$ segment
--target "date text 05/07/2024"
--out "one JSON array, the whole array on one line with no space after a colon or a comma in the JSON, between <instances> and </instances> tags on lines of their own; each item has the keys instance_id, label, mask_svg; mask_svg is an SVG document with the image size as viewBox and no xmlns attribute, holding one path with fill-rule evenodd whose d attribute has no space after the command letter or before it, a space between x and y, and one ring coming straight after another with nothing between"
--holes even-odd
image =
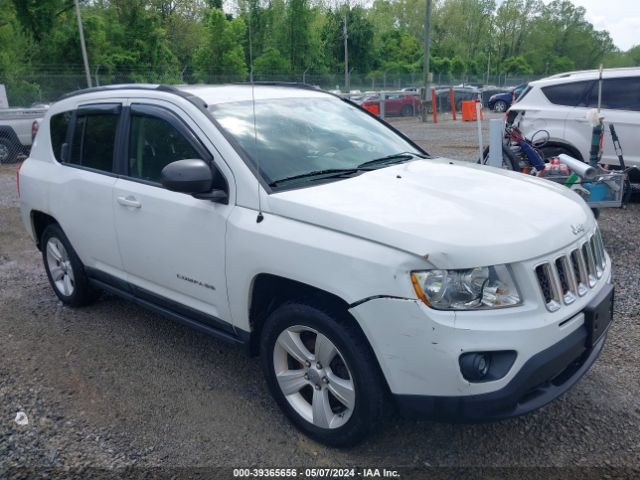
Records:
<instances>
[{"instance_id":1,"label":"date text 05/07/2024","mask_svg":"<svg viewBox=\"0 0 640 480\"><path fill-rule=\"evenodd\" d=\"M304 478L400 478L400 474L395 470L390 470L383 468L306 468L302 469L290 468L242 468L233 470L234 478L293 478L297 477Z\"/></svg>"}]
</instances>

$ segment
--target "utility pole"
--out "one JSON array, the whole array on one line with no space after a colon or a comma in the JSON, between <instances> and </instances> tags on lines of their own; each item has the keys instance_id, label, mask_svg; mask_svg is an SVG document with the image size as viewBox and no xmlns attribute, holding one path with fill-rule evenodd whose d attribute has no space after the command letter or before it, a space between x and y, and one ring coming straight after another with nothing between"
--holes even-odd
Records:
<instances>
[{"instance_id":1,"label":"utility pole","mask_svg":"<svg viewBox=\"0 0 640 480\"><path fill-rule=\"evenodd\" d=\"M344 54L345 60L344 65L345 85L345 89L348 96L350 93L350 80L349 76L348 53L348 28L347 24L348 20L348 15L349 5L347 2L347 8L345 11L343 27L344 49Z\"/></svg>"},{"instance_id":2,"label":"utility pole","mask_svg":"<svg viewBox=\"0 0 640 480\"><path fill-rule=\"evenodd\" d=\"M86 76L87 85L88 89L92 87L91 75L90 74L88 59L85 42L80 10L79 4L79 0L75 0L75 4L77 17L80 40L83 59Z\"/></svg>"},{"instance_id":3,"label":"utility pole","mask_svg":"<svg viewBox=\"0 0 640 480\"><path fill-rule=\"evenodd\" d=\"M427 104L431 97L430 80L430 40L431 18L431 14L432 0L426 0L424 30L424 44L423 48L424 52L423 65L423 72L424 80L422 104L423 105L422 112L422 121L427 122L428 113ZM432 105L432 109L436 109L436 105Z\"/></svg>"},{"instance_id":4,"label":"utility pole","mask_svg":"<svg viewBox=\"0 0 640 480\"><path fill-rule=\"evenodd\" d=\"M491 51L488 52L487 71L486 81L485 84L487 85L489 84L490 70L491 52Z\"/></svg>"}]
</instances>

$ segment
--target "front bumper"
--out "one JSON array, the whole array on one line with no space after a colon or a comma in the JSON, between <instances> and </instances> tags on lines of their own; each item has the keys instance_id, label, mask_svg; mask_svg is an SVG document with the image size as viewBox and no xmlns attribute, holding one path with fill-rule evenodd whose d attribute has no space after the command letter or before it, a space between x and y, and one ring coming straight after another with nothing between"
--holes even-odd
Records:
<instances>
[{"instance_id":1,"label":"front bumper","mask_svg":"<svg viewBox=\"0 0 640 480\"><path fill-rule=\"evenodd\" d=\"M487 312L482 321L467 322L452 312L441 312L426 308L420 301L383 298L371 300L351 310L371 343L389 387L402 412L408 415L453 421L478 421L495 420L520 415L542 407L568 390L587 372L599 355L605 343L607 323L600 337L594 336L594 316L604 318L603 307L613 295L613 286L603 281L593 295L579 299L572 314L544 313L541 309ZM464 352L517 351L516 359L508 372L496 380L475 382L466 380L461 373L459 359Z\"/></svg>"},{"instance_id":2,"label":"front bumper","mask_svg":"<svg viewBox=\"0 0 640 480\"><path fill-rule=\"evenodd\" d=\"M455 422L474 422L498 420L522 415L542 407L557 398L574 386L590 368L598 357L603 348L606 338L605 333L592 348L585 348L587 337L587 328L580 328L556 344L529 359L507 386L497 391L478 395L445 397L441 396L395 395L396 402L403 415Z\"/></svg>"}]
</instances>

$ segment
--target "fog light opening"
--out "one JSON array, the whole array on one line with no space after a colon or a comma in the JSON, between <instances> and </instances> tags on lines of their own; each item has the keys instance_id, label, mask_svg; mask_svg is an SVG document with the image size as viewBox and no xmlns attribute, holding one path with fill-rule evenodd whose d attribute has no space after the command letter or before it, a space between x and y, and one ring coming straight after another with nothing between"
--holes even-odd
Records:
<instances>
[{"instance_id":1,"label":"fog light opening","mask_svg":"<svg viewBox=\"0 0 640 480\"><path fill-rule=\"evenodd\" d=\"M460 361L461 372L465 379L472 381L478 381L484 379L488 374L491 364L491 355L487 353L469 353L461 356Z\"/></svg>"},{"instance_id":2,"label":"fog light opening","mask_svg":"<svg viewBox=\"0 0 640 480\"><path fill-rule=\"evenodd\" d=\"M516 352L512 350L506 351L470 352L462 354L459 358L459 362L460 370L465 380L474 383L479 383L493 381L503 378L509 371L513 365L517 356Z\"/></svg>"}]
</instances>

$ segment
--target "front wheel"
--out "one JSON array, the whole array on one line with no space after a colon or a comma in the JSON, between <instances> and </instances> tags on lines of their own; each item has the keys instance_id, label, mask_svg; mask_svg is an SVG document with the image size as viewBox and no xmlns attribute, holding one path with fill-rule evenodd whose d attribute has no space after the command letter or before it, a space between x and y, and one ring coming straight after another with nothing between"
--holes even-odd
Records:
<instances>
[{"instance_id":1,"label":"front wheel","mask_svg":"<svg viewBox=\"0 0 640 480\"><path fill-rule=\"evenodd\" d=\"M353 445L369 434L381 423L386 409L385 391L377 363L363 335L343 314L303 303L286 303L275 310L267 319L263 332L261 347L261 361L270 391L282 410L299 429L319 442L334 446Z\"/></svg>"}]
</instances>

